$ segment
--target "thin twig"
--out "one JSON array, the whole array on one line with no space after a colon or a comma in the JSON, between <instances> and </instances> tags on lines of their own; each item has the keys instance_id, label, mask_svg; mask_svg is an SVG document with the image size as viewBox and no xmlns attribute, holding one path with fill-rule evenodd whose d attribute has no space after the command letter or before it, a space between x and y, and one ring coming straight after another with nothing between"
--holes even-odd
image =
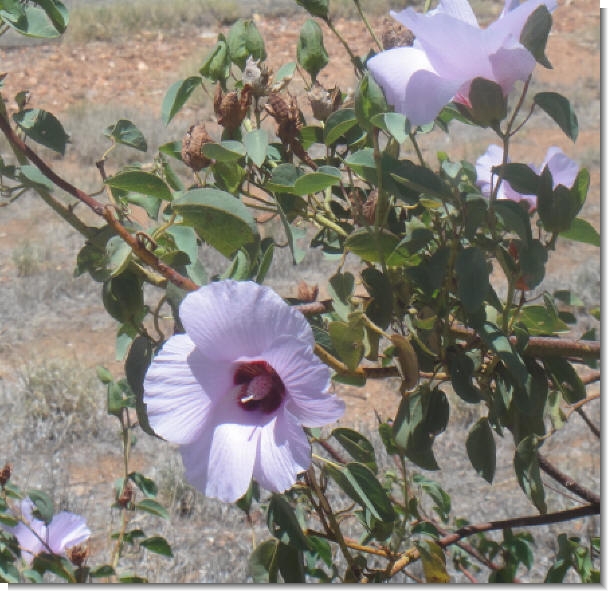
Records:
<instances>
[{"instance_id":1,"label":"thin twig","mask_svg":"<svg viewBox=\"0 0 608 591\"><path fill-rule=\"evenodd\" d=\"M543 455L538 452L538 457L539 467L548 475L571 492L590 503L595 503L599 505L600 501L600 496L587 489L579 484L571 477L562 472L555 466Z\"/></svg>"},{"instance_id":2,"label":"thin twig","mask_svg":"<svg viewBox=\"0 0 608 591\"><path fill-rule=\"evenodd\" d=\"M593 434L599 439L601 436L600 429L596 426L591 421L581 407L576 409L577 414L579 414L583 420L587 425Z\"/></svg>"}]
</instances>

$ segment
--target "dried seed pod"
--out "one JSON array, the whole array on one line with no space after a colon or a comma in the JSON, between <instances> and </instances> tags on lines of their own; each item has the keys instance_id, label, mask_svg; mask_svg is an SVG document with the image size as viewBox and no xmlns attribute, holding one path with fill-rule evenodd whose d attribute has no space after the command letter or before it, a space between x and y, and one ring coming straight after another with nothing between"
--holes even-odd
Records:
<instances>
[{"instance_id":1,"label":"dried seed pod","mask_svg":"<svg viewBox=\"0 0 608 591\"><path fill-rule=\"evenodd\" d=\"M247 60L245 68L243 72L242 81L244 85L248 85L252 90L253 96L257 98L270 94L269 83L270 71L263 63L260 67L259 61L254 60L251 56Z\"/></svg>"},{"instance_id":2,"label":"dried seed pod","mask_svg":"<svg viewBox=\"0 0 608 591\"><path fill-rule=\"evenodd\" d=\"M82 544L66 549L66 554L68 558L75 566L80 567L84 564L89 555L89 548L88 544L86 545Z\"/></svg>"},{"instance_id":3,"label":"dried seed pod","mask_svg":"<svg viewBox=\"0 0 608 591\"><path fill-rule=\"evenodd\" d=\"M401 391L402 395L411 390L416 386L419 380L419 368L417 355L409 339L399 334L393 334L390 337L392 343L395 347L397 355L398 366L402 380Z\"/></svg>"},{"instance_id":4,"label":"dried seed pod","mask_svg":"<svg viewBox=\"0 0 608 591\"><path fill-rule=\"evenodd\" d=\"M308 99L309 99L314 117L320 121L326 121L329 116L339 108L342 102L342 96L338 87L328 90L317 82L308 93Z\"/></svg>"},{"instance_id":5,"label":"dried seed pod","mask_svg":"<svg viewBox=\"0 0 608 591\"><path fill-rule=\"evenodd\" d=\"M317 299L319 291L318 284L312 285L307 284L305 281L300 281L298 284L298 288L297 299L303 302L313 302Z\"/></svg>"},{"instance_id":6,"label":"dried seed pod","mask_svg":"<svg viewBox=\"0 0 608 591\"><path fill-rule=\"evenodd\" d=\"M367 221L369 225L374 224L375 220L375 215L376 207L378 199L378 193L377 189L373 189L368 195L366 201L362 205L362 212L363 216Z\"/></svg>"},{"instance_id":7,"label":"dried seed pod","mask_svg":"<svg viewBox=\"0 0 608 591\"><path fill-rule=\"evenodd\" d=\"M406 27L396 22L393 18L386 17L383 22L382 31L382 43L384 50L386 50L397 47L412 46L415 38L414 34Z\"/></svg>"},{"instance_id":8,"label":"dried seed pod","mask_svg":"<svg viewBox=\"0 0 608 591\"><path fill-rule=\"evenodd\" d=\"M12 469L12 464L8 463L6 463L2 469L0 471L0 486L4 487L9 480L10 480Z\"/></svg>"},{"instance_id":9,"label":"dried seed pod","mask_svg":"<svg viewBox=\"0 0 608 591\"><path fill-rule=\"evenodd\" d=\"M253 91L251 86L245 85L240 92L236 91L231 91L224 95L220 85L218 84L214 98L214 109L219 125L223 126L228 133L232 133L239 128L246 115L253 96Z\"/></svg>"},{"instance_id":10,"label":"dried seed pod","mask_svg":"<svg viewBox=\"0 0 608 591\"><path fill-rule=\"evenodd\" d=\"M190 127L184 136L182 143L182 149L181 154L183 162L193 170L198 171L210 165L212 160L203 155L202 150L203 146L208 143L212 143L213 139L208 134L205 125L201 122Z\"/></svg>"},{"instance_id":11,"label":"dried seed pod","mask_svg":"<svg viewBox=\"0 0 608 591\"><path fill-rule=\"evenodd\" d=\"M117 495L116 502L120 507L124 508L129 510L133 508L134 503L136 495L136 491L134 487L130 481L128 481L123 488L121 492Z\"/></svg>"}]
</instances>

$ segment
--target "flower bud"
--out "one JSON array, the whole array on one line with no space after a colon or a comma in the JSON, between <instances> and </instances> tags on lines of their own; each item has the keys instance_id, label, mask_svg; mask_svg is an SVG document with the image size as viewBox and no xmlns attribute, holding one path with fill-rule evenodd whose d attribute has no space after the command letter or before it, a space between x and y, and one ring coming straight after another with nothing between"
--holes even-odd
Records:
<instances>
[{"instance_id":1,"label":"flower bud","mask_svg":"<svg viewBox=\"0 0 608 591\"><path fill-rule=\"evenodd\" d=\"M12 464L8 463L6 463L2 469L0 471L0 487L4 487L9 480L10 480L12 468Z\"/></svg>"}]
</instances>

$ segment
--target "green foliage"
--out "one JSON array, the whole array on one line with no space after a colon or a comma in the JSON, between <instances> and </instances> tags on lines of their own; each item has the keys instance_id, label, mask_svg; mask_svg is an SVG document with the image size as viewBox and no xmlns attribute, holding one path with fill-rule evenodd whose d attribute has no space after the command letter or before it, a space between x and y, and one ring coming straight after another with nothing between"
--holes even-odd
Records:
<instances>
[{"instance_id":1,"label":"green foliage","mask_svg":"<svg viewBox=\"0 0 608 591\"><path fill-rule=\"evenodd\" d=\"M318 356L333 369L333 381L363 386L373 378L394 377L395 405L376 409L381 444L344 424L324 434L319 428L306 431L315 447L310 466L289 491L267 495L255 480L237 504L252 523L261 507L272 538L257 544L249 560L250 574L255 582L391 581L403 559L420 559L426 582L448 582L447 545L456 566L470 569L474 556L445 542L445 536L465 524L454 516L451 499L440 483L410 469L439 470L433 443L447 428L456 403L478 404L472 424L459 436L475 472L490 484L494 482L498 449L506 432L516 445L512 466L523 493L549 522L553 503L545 495L538 449L588 396L575 363L595 361L582 346L594 337L594 327L584 327L583 339L559 347L585 307L572 293L541 294L551 254L562 238L599 246L601 236L581 214L590 186L590 172L581 168L572 187L555 186L548 166L538 174L526 164L515 162L495 167L492 173L520 193L537 196L537 210L517 201L486 199L477 187L475 165L440 151L434 161L426 142L434 126L462 141L461 129L449 129L453 120L496 133L505 151L517 142L525 96L507 98L499 84L479 77L470 82L469 104L447 105L434 123L412 129L405 114L392 111L380 86L364 67L367 57L350 56L357 80L353 98L319 85L319 74L330 63L320 24L311 18L304 22L297 41L296 59L271 72L266 68L267 48L254 19L236 19L226 34L220 33L194 74L173 82L160 104L160 123L174 122L199 87L211 102L210 83L218 89L213 105L216 121L200 145L167 140L147 161L112 167L102 176L107 193L75 197L92 203L103 224L92 225L73 205L65 205L47 168L29 163L13 140L16 163L0 160L3 206L12 203L26 191L36 194L84 237L74 275L87 273L101 285L102 304L117 324L116 353L124 363L124 378L100 366L96 373L106 389L107 411L119 423L126 469L117 482L113 508L121 513L122 527L111 534L116 552L108 564L77 566L65 556L39 554L28 569L19 563L19 550L10 532L0 529L0 580L38 582L54 576L70 582L107 578L125 583L146 582L147 578L117 568L125 549L175 558L167 539L143 532L140 519L171 518L155 481L127 464L137 428L153 436L144 401L145 372L170 332L183 332L178 309L187 289L225 278L262 282L276 276L280 249L286 248L295 267L313 250L336 266L320 284L327 300L302 291L288 301L308 312ZM532 568L535 548L531 536L504 526L501 542L478 535L473 542L476 551L493 562L490 582L514 582L520 567ZM0 20L8 27L27 35L51 38L64 31L68 21L65 7L58 0L14 1L0 2ZM57 118L45 110L26 107L26 95L19 92L13 121L21 136L63 155L70 138ZM586 583L600 580L593 563L599 542L588 546L562 533L555 562L547 574L547 582L561 582L570 568ZM568 99L556 92L537 92L531 114L541 109L574 141L578 134L578 120ZM544 53L553 18L542 5L529 16L519 40L544 67L552 67ZM101 159L108 164L117 143L147 155L149 141L132 121L120 118L102 131L112 144ZM11 504L25 495L8 482L0 482L0 523L13 528L21 518ZM311 100L317 91L330 113L312 124L291 80L302 75ZM332 19L337 7L324 0L296 2L336 34ZM53 517L53 499L41 491L29 491L37 516L48 523ZM20 278L36 274L14 255ZM357 529L359 540L345 535L347 522ZM195 166L186 155L205 161Z\"/></svg>"}]
</instances>

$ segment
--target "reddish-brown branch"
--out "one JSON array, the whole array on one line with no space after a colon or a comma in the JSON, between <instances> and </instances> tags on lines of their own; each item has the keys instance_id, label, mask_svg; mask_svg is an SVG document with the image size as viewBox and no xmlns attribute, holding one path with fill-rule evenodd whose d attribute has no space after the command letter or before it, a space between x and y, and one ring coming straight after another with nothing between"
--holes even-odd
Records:
<instances>
[{"instance_id":1,"label":"reddish-brown branch","mask_svg":"<svg viewBox=\"0 0 608 591\"><path fill-rule=\"evenodd\" d=\"M465 526L454 532L445 536L438 540L438 544L443 547L453 544L468 536L487 531L496 530L503 530L508 528L536 526L562 522L587 516L600 514L600 502L590 504L558 512L520 517Z\"/></svg>"},{"instance_id":2,"label":"reddish-brown branch","mask_svg":"<svg viewBox=\"0 0 608 591\"><path fill-rule=\"evenodd\" d=\"M590 503L600 504L600 496L587 489L579 484L573 479L561 471L550 462L546 457L539 453L538 456L539 467L548 475L567 489L581 498Z\"/></svg>"},{"instance_id":3,"label":"reddish-brown branch","mask_svg":"<svg viewBox=\"0 0 608 591\"><path fill-rule=\"evenodd\" d=\"M5 117L0 113L0 129L14 148L25 155L40 171L46 177L57 186L72 196L85 204L94 212L105 219L108 223L121 237L141 260L156 270L167 279L182 289L190 291L196 290L199 286L164 263L136 239L120 222L115 216L111 207L103 204L91 196L76 187L60 176L33 150L16 134Z\"/></svg>"}]
</instances>

